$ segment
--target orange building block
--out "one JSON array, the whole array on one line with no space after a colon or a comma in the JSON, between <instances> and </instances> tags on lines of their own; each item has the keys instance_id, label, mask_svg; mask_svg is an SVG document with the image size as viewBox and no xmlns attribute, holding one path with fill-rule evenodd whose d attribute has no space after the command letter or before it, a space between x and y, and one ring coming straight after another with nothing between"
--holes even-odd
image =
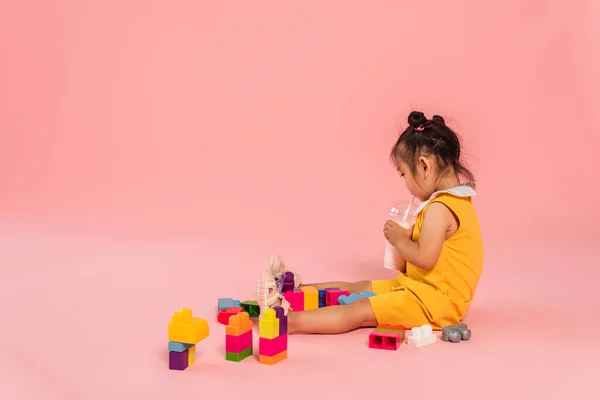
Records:
<instances>
[{"instance_id":1,"label":"orange building block","mask_svg":"<svg viewBox=\"0 0 600 400\"><path fill-rule=\"evenodd\" d=\"M259 360L258 358L259 363L268 365L272 365L284 360L287 359L287 350L284 351L274 356L270 357L262 355L259 354Z\"/></svg>"},{"instance_id":2,"label":"orange building block","mask_svg":"<svg viewBox=\"0 0 600 400\"><path fill-rule=\"evenodd\" d=\"M252 330L252 323L247 312L242 312L238 314L231 316L229 320L229 324L226 327L226 335L236 336L240 336L249 331Z\"/></svg>"}]
</instances>

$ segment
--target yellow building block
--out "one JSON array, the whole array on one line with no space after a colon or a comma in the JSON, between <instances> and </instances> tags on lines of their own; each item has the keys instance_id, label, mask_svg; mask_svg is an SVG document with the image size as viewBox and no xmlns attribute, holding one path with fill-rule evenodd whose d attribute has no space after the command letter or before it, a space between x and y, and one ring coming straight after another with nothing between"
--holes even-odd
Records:
<instances>
[{"instance_id":1,"label":"yellow building block","mask_svg":"<svg viewBox=\"0 0 600 400\"><path fill-rule=\"evenodd\" d=\"M209 327L207 321L201 318L193 318L191 309L187 308L183 308L180 312L175 312L172 317L172 319L168 326L168 341L177 342L188 344L195 344L209 336Z\"/></svg>"},{"instance_id":2,"label":"yellow building block","mask_svg":"<svg viewBox=\"0 0 600 400\"><path fill-rule=\"evenodd\" d=\"M188 349L188 366L192 366L195 363L196 359L196 346L194 345Z\"/></svg>"},{"instance_id":3,"label":"yellow building block","mask_svg":"<svg viewBox=\"0 0 600 400\"><path fill-rule=\"evenodd\" d=\"M318 294L318 290L310 285L305 287L301 287L301 289L304 293L304 311L309 310L318 309L319 299Z\"/></svg>"},{"instance_id":4,"label":"yellow building block","mask_svg":"<svg viewBox=\"0 0 600 400\"><path fill-rule=\"evenodd\" d=\"M252 329L252 323L247 312L242 312L231 316L228 324L226 327L226 335L239 336L244 334Z\"/></svg>"},{"instance_id":5,"label":"yellow building block","mask_svg":"<svg viewBox=\"0 0 600 400\"><path fill-rule=\"evenodd\" d=\"M275 310L271 309L265 310L263 318L259 322L259 337L267 339L271 339L275 338L279 336L279 328L280 322L278 317L277 319Z\"/></svg>"},{"instance_id":6,"label":"yellow building block","mask_svg":"<svg viewBox=\"0 0 600 400\"><path fill-rule=\"evenodd\" d=\"M263 355L259 355L259 360L258 358L259 363L268 365L272 365L284 360L287 359L287 350L284 351L271 357Z\"/></svg>"}]
</instances>

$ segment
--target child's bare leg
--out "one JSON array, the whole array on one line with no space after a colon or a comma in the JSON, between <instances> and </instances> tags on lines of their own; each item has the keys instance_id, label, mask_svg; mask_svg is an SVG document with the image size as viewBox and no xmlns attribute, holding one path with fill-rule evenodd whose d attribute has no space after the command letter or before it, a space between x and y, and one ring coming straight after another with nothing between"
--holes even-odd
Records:
<instances>
[{"instance_id":1,"label":"child's bare leg","mask_svg":"<svg viewBox=\"0 0 600 400\"><path fill-rule=\"evenodd\" d=\"M363 291L372 291L371 281L361 281L352 283L348 282L329 282L321 283L303 284L299 287L307 286L311 286L319 290L327 288L339 288L342 290L346 290L352 293L360 293Z\"/></svg>"},{"instance_id":2,"label":"child's bare leg","mask_svg":"<svg viewBox=\"0 0 600 400\"><path fill-rule=\"evenodd\" d=\"M354 302L349 305L339 306L331 306L313 310L288 313L288 333L337 334L347 332L362 327L372 327L377 326L377 321L371 307L369 299L363 298Z\"/></svg>"}]
</instances>

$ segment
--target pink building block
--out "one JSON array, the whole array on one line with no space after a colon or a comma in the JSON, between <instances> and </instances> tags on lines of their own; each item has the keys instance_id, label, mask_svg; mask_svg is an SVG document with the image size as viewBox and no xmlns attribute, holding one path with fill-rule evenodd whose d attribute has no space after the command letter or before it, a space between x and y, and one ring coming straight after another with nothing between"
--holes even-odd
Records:
<instances>
[{"instance_id":1,"label":"pink building block","mask_svg":"<svg viewBox=\"0 0 600 400\"><path fill-rule=\"evenodd\" d=\"M329 306L339 305L338 298L342 295L350 296L349 295L351 294L347 291L337 290L327 290L326 293L326 305Z\"/></svg>"},{"instance_id":2,"label":"pink building block","mask_svg":"<svg viewBox=\"0 0 600 400\"><path fill-rule=\"evenodd\" d=\"M369 336L369 348L377 349L392 350L397 350L401 343L401 338L399 333L395 332L373 331Z\"/></svg>"},{"instance_id":3,"label":"pink building block","mask_svg":"<svg viewBox=\"0 0 600 400\"><path fill-rule=\"evenodd\" d=\"M277 355L286 350L287 350L288 336L289 335L285 334L272 339L259 338L259 355L263 355L269 357Z\"/></svg>"},{"instance_id":4,"label":"pink building block","mask_svg":"<svg viewBox=\"0 0 600 400\"><path fill-rule=\"evenodd\" d=\"M304 292L300 290L294 290L288 291L283 293L283 297L290 303L290 306L293 311L304 311Z\"/></svg>"},{"instance_id":5,"label":"pink building block","mask_svg":"<svg viewBox=\"0 0 600 400\"><path fill-rule=\"evenodd\" d=\"M240 353L252 347L252 330L251 330L239 336L226 335L226 352L236 353Z\"/></svg>"}]
</instances>

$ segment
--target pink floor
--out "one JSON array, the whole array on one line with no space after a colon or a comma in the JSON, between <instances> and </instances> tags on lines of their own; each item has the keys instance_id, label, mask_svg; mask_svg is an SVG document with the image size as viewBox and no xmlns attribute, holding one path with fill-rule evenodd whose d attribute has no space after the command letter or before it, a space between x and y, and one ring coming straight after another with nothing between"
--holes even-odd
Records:
<instances>
[{"instance_id":1,"label":"pink floor","mask_svg":"<svg viewBox=\"0 0 600 400\"><path fill-rule=\"evenodd\" d=\"M488 246L487 270L467 321L473 332L472 341L453 344L441 342L419 349L403 346L396 352L368 349L367 344L368 329L337 336L291 336L289 344L289 359L275 366L263 366L254 357L238 364L224 360L224 327L216 322L214 309L218 297L252 298L255 278L271 251L266 243L175 243L126 240L108 236L77 235L47 231L5 228L0 239L0 263L3 273L0 282L0 342L3 346L0 358L0 399L148 399L229 398L246 399L285 398L439 398L441 393L454 392L441 398L473 399L506 398L592 398L600 363L600 341L596 338L599 310L597 296L585 306L584 296L596 285L576 275L591 270L592 253L583 249L557 249L551 259L543 248L501 250L499 243ZM354 264L347 259L347 243L330 247L308 242L282 245L280 249L299 271L311 269L316 278L386 276L387 272L368 263L377 264L380 254L362 254ZM170 371L167 366L167 324L173 311L189 306L196 315L210 320L210 337L198 345L198 363L184 372ZM543 277L538 267L530 273L525 265L544 263L549 267ZM514 254L524 266L515 277Z\"/></svg>"}]
</instances>

